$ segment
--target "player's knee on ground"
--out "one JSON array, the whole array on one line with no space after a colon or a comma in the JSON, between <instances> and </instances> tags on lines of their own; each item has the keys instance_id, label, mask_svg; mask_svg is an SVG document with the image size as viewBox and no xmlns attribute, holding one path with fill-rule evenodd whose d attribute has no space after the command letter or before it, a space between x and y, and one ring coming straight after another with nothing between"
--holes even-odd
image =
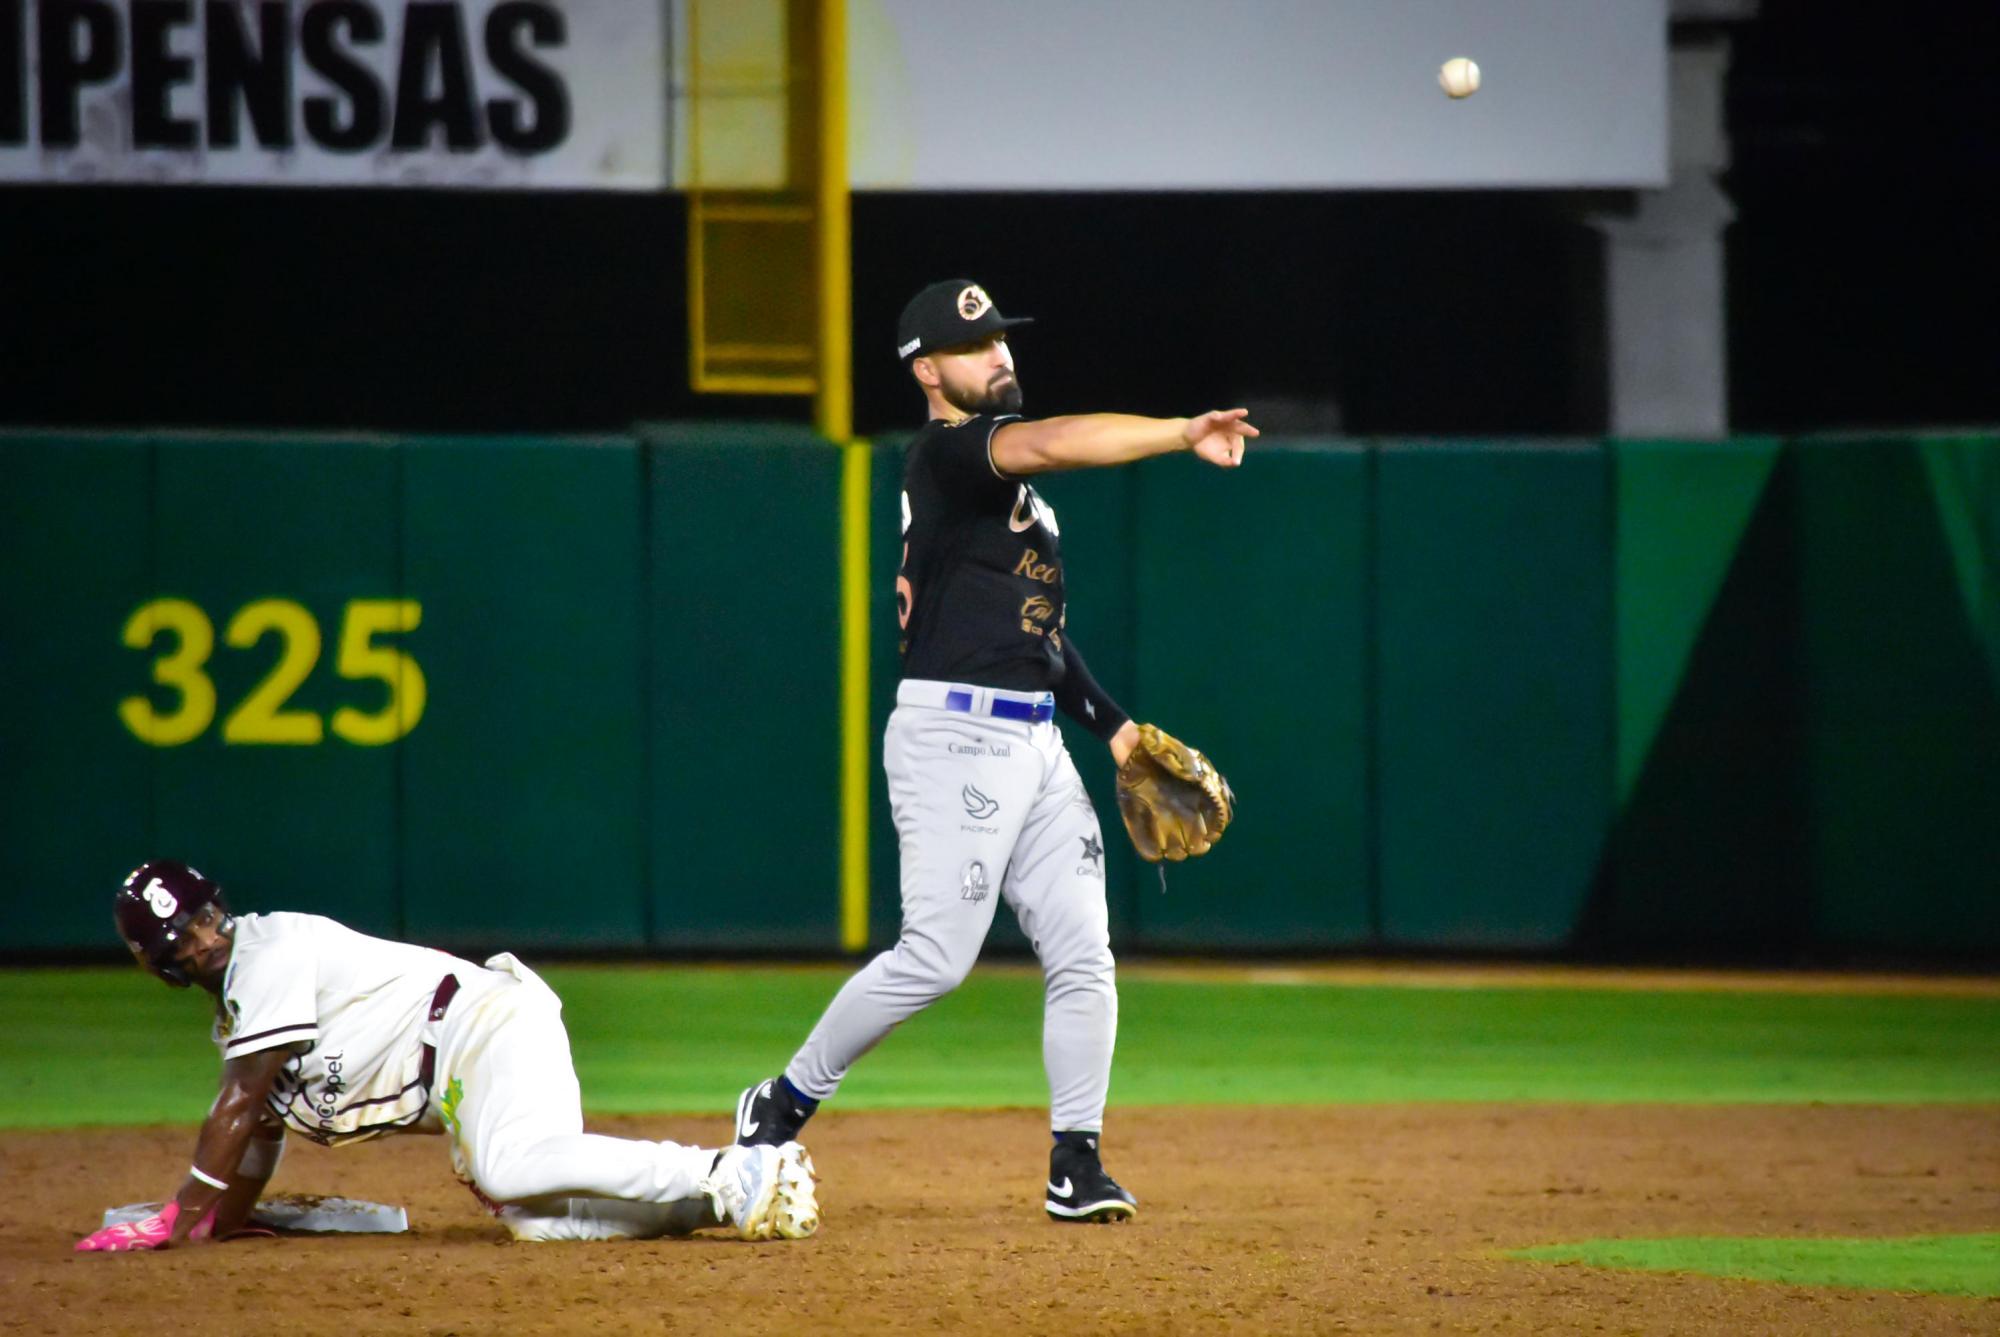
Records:
<instances>
[{"instance_id":1,"label":"player's knee on ground","mask_svg":"<svg viewBox=\"0 0 2000 1337\"><path fill-rule=\"evenodd\" d=\"M699 1229L718 1224L710 1201L705 1196L668 1203L643 1203L618 1200L556 1197L504 1205L497 1215L517 1242L536 1242L647 1239L687 1236Z\"/></svg>"},{"instance_id":2,"label":"player's knee on ground","mask_svg":"<svg viewBox=\"0 0 2000 1337\"><path fill-rule=\"evenodd\" d=\"M472 1168L472 1177L481 1192L495 1201L505 1204L521 1204L539 1201L559 1202L558 1192L572 1185L551 1183L542 1169L545 1160L536 1154L537 1144L513 1144L508 1155L489 1154L478 1157Z\"/></svg>"},{"instance_id":3,"label":"player's knee on ground","mask_svg":"<svg viewBox=\"0 0 2000 1337\"><path fill-rule=\"evenodd\" d=\"M513 1204L502 1206L496 1216L517 1242L543 1242L584 1238L575 1232L564 1205L562 1214L553 1214L548 1203L539 1202L531 1204Z\"/></svg>"}]
</instances>

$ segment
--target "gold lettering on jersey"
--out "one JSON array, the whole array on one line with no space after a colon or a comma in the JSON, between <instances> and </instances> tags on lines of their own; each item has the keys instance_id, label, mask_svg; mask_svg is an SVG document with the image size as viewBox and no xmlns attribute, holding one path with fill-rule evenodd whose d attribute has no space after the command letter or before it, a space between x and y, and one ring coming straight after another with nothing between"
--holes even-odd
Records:
<instances>
[{"instance_id":1,"label":"gold lettering on jersey","mask_svg":"<svg viewBox=\"0 0 2000 1337\"><path fill-rule=\"evenodd\" d=\"M1020 607L1020 623L1022 631L1039 636L1046 635L1045 630L1041 623L1045 623L1053 617L1055 611L1052 603L1046 596L1036 595L1026 599Z\"/></svg>"},{"instance_id":2,"label":"gold lettering on jersey","mask_svg":"<svg viewBox=\"0 0 2000 1337\"><path fill-rule=\"evenodd\" d=\"M1045 584L1054 584L1061 572L1056 564L1042 562L1039 552L1031 547L1024 551L1012 574L1024 576Z\"/></svg>"}]
</instances>

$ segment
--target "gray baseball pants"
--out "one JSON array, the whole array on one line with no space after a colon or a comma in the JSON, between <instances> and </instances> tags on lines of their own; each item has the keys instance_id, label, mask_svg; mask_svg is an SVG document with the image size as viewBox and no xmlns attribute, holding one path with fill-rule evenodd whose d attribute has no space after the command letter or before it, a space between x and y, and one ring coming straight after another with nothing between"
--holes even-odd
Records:
<instances>
[{"instance_id":1,"label":"gray baseball pants","mask_svg":"<svg viewBox=\"0 0 2000 1337\"><path fill-rule=\"evenodd\" d=\"M1117 1023L1115 975L1108 934L1101 827L1055 723L994 717L993 701L1036 703L1047 696L906 679L885 732L885 767L901 856L902 930L896 945L876 957L845 983L784 1073L797 1089L816 1100L831 1096L852 1064L898 1025L959 985L977 960L1001 896L1010 905L1042 964L1045 980L1043 1047L1054 1131L1102 1130ZM967 709L944 708L954 695L969 704Z\"/></svg>"}]
</instances>

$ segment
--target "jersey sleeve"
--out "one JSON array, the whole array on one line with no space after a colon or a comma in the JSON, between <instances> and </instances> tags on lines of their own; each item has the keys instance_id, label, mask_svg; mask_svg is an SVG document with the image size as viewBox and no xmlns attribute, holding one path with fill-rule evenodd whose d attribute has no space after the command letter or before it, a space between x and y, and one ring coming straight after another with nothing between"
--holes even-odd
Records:
<instances>
[{"instance_id":1,"label":"jersey sleeve","mask_svg":"<svg viewBox=\"0 0 2000 1337\"><path fill-rule=\"evenodd\" d=\"M1004 415L977 415L955 426L942 428L932 433L926 448L931 453L933 469L940 484L948 493L967 499L1008 499L1013 496L1020 480L1003 474L991 458L992 435L1001 426L1019 419L1019 415Z\"/></svg>"},{"instance_id":2,"label":"jersey sleeve","mask_svg":"<svg viewBox=\"0 0 2000 1337\"><path fill-rule=\"evenodd\" d=\"M225 1061L281 1046L303 1054L317 1044L320 1036L317 1011L318 955L308 934L288 933L260 943L255 955L240 961L228 978L223 999L229 1019L220 1043Z\"/></svg>"}]
</instances>

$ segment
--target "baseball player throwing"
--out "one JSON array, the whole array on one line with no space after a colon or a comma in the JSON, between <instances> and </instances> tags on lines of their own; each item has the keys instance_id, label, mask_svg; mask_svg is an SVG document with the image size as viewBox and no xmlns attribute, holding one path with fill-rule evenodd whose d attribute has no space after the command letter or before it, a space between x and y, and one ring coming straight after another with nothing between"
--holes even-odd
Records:
<instances>
[{"instance_id":1,"label":"baseball player throwing","mask_svg":"<svg viewBox=\"0 0 2000 1337\"><path fill-rule=\"evenodd\" d=\"M118 932L142 965L176 988L197 984L217 999L213 1036L224 1060L219 1094L200 1131L186 1180L160 1213L141 1222L106 1227L77 1244L82 1251L153 1249L223 1238L241 1229L280 1160L286 1130L330 1146L396 1133L446 1133L457 1173L518 1240L649 1238L725 1224L747 1239L802 1238L817 1230L818 1216L810 1158L798 1143L720 1150L584 1134L578 1085L556 994L509 953L478 965L431 949L365 936L325 917L295 913L230 915L219 886L182 863L154 860L133 871L114 898Z\"/></svg>"},{"instance_id":2,"label":"baseball player throwing","mask_svg":"<svg viewBox=\"0 0 2000 1337\"><path fill-rule=\"evenodd\" d=\"M1001 896L1010 904L1045 970L1044 1051L1054 1137L1044 1207L1056 1221L1119 1221L1135 1216L1137 1201L1104 1170L1099 1151L1118 1016L1105 893L1105 853L1098 821L1052 716L1058 708L1107 744L1119 767L1120 810L1143 857L1179 859L1206 851L1230 820L1234 797L1203 756L1150 726L1136 725L1093 678L1067 628L1058 518L1028 480L1045 471L1115 465L1184 450L1219 468L1237 468L1255 431L1242 408L1171 420L1105 413L1025 421L1007 331L1028 321L1004 318L978 284L959 278L927 286L906 305L898 324L898 351L928 401L929 420L908 448L901 517L905 549L896 587L902 634L902 678L884 739L885 771L900 846L903 919L899 941L846 982L782 1074L747 1088L737 1103L739 1145L786 1144L859 1059L894 1027L959 985L976 961Z\"/></svg>"}]
</instances>

